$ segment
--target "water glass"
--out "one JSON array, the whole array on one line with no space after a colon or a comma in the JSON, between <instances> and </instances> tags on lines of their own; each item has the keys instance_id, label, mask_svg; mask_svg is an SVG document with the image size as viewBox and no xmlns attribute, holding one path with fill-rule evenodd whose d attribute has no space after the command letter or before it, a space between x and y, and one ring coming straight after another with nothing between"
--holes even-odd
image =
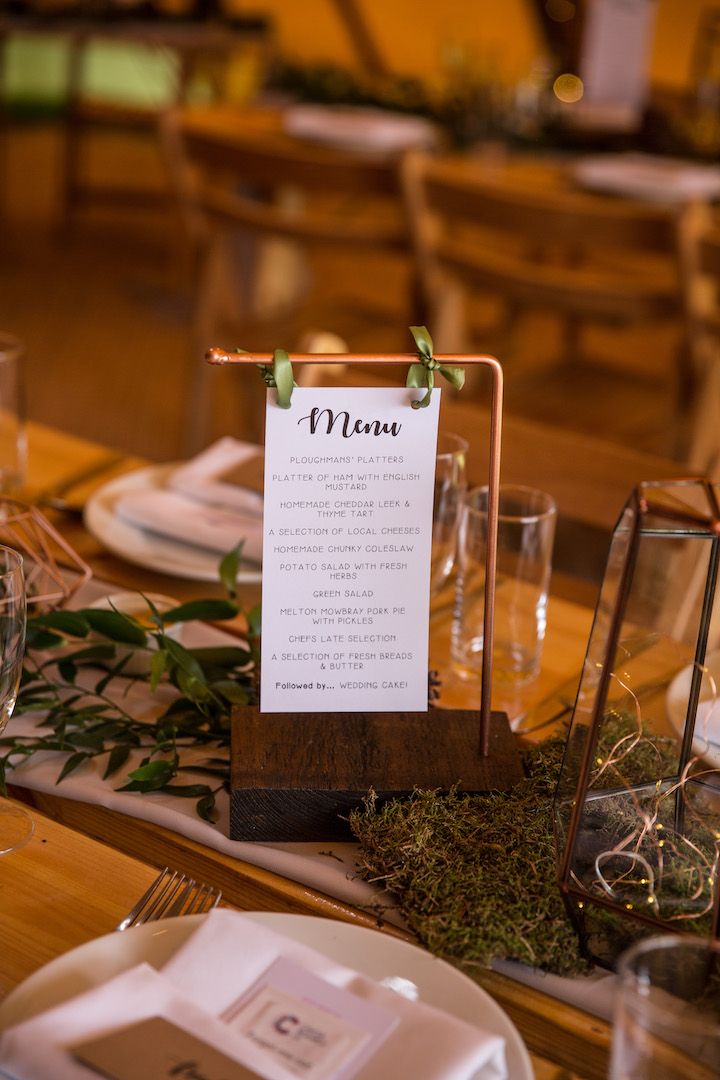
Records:
<instances>
[{"instance_id":1,"label":"water glass","mask_svg":"<svg viewBox=\"0 0 720 1080\"><path fill-rule=\"evenodd\" d=\"M528 487L500 485L499 497L498 539L493 656L493 696L498 699L530 683L538 674L546 624L546 615L557 506L550 495ZM469 491L462 511L458 548L458 574L451 642L452 656L456 667L461 676L476 677L481 673L482 662L488 488L483 487Z\"/></svg>"},{"instance_id":2,"label":"water glass","mask_svg":"<svg viewBox=\"0 0 720 1080\"><path fill-rule=\"evenodd\" d=\"M431 595L437 595L447 583L455 567L460 513L467 487L466 469L467 441L457 435L449 433L440 433L438 437L434 493L431 571Z\"/></svg>"},{"instance_id":3,"label":"water glass","mask_svg":"<svg viewBox=\"0 0 720 1080\"><path fill-rule=\"evenodd\" d=\"M720 1077L720 943L706 938L666 934L648 937L629 948L618 960L619 989L616 1000L609 1080L709 1080Z\"/></svg>"},{"instance_id":4,"label":"water glass","mask_svg":"<svg viewBox=\"0 0 720 1080\"><path fill-rule=\"evenodd\" d=\"M27 447L22 386L22 366L25 350L20 340L10 334L0 331L0 494L15 493L25 481L27 458Z\"/></svg>"}]
</instances>

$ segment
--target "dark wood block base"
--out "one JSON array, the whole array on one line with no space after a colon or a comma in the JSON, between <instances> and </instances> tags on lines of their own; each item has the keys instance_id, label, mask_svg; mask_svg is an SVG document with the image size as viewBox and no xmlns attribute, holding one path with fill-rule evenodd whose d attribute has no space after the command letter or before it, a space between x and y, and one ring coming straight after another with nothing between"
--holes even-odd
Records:
<instances>
[{"instance_id":1,"label":"dark wood block base","mask_svg":"<svg viewBox=\"0 0 720 1080\"><path fill-rule=\"evenodd\" d=\"M506 714L492 713L489 756L479 756L478 711L432 709L423 713L262 714L250 707L235 710L232 723L230 838L245 841L304 841L348 839L351 834L345 818L373 788L380 801L407 795L416 789L448 789L456 785L468 793L510 789L522 777L522 767Z\"/></svg>"}]
</instances>

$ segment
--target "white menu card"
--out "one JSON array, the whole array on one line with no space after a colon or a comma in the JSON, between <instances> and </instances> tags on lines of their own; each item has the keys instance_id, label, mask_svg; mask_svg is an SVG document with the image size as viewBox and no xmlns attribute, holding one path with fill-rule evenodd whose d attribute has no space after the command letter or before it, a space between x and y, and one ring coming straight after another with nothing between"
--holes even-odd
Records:
<instances>
[{"instance_id":1,"label":"white menu card","mask_svg":"<svg viewBox=\"0 0 720 1080\"><path fill-rule=\"evenodd\" d=\"M261 692L261 712L425 711L427 707L429 592L435 464L440 390L434 389L429 407L414 410L410 403L426 393L412 388L295 388L290 409L277 407L275 390L268 391L265 454Z\"/></svg>"}]
</instances>

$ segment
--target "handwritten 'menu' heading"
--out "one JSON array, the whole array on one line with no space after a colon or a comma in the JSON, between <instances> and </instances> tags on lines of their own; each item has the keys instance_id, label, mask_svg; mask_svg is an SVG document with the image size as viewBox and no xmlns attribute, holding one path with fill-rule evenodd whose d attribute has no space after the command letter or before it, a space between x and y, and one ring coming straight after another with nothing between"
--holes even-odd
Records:
<instances>
[{"instance_id":1,"label":"handwritten 'menu' heading","mask_svg":"<svg viewBox=\"0 0 720 1080\"><path fill-rule=\"evenodd\" d=\"M298 426L307 423L309 427L309 432L313 435L318 433L328 435L332 434L337 424L343 438L350 438L355 435L371 435L375 436L388 435L396 437L402 428L402 424L397 422L388 423L379 420L365 421L361 419L352 420L347 410L341 410L336 413L330 408L313 407L310 413L297 421ZM320 425L324 417L324 426Z\"/></svg>"}]
</instances>

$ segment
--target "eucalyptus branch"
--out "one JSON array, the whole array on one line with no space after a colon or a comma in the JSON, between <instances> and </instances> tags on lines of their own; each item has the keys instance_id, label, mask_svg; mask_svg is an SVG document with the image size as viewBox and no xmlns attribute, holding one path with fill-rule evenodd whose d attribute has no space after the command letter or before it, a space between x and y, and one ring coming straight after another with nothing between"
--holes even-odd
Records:
<instances>
[{"instance_id":1,"label":"eucalyptus branch","mask_svg":"<svg viewBox=\"0 0 720 1080\"><path fill-rule=\"evenodd\" d=\"M216 820L215 795L229 784L229 764L225 757L211 757L197 764L182 762L181 751L195 747L227 748L230 741L230 713L233 706L254 701L255 644L187 648L167 634L172 625L200 620L216 622L235 618L241 610L233 598L190 601L161 614L147 597L148 612L143 622L114 609L88 608L73 612L59 611L33 616L28 621L26 658L15 713L41 713L37 732L29 735L10 734L0 738L0 790L5 790L7 769L43 750L65 754L57 784L91 760L106 755L103 779L118 775L134 752L143 751L140 766L129 772L119 791L162 792L196 800L197 814L208 820ZM174 696L153 722L136 719L122 700L137 682L146 684L152 694L161 686L173 688ZM223 559L219 571L232 598L242 550L242 543ZM125 667L138 654L146 659L147 675L127 674ZM180 782L185 771L203 774L220 784ZM248 614L251 643L256 631L257 611Z\"/></svg>"}]
</instances>

